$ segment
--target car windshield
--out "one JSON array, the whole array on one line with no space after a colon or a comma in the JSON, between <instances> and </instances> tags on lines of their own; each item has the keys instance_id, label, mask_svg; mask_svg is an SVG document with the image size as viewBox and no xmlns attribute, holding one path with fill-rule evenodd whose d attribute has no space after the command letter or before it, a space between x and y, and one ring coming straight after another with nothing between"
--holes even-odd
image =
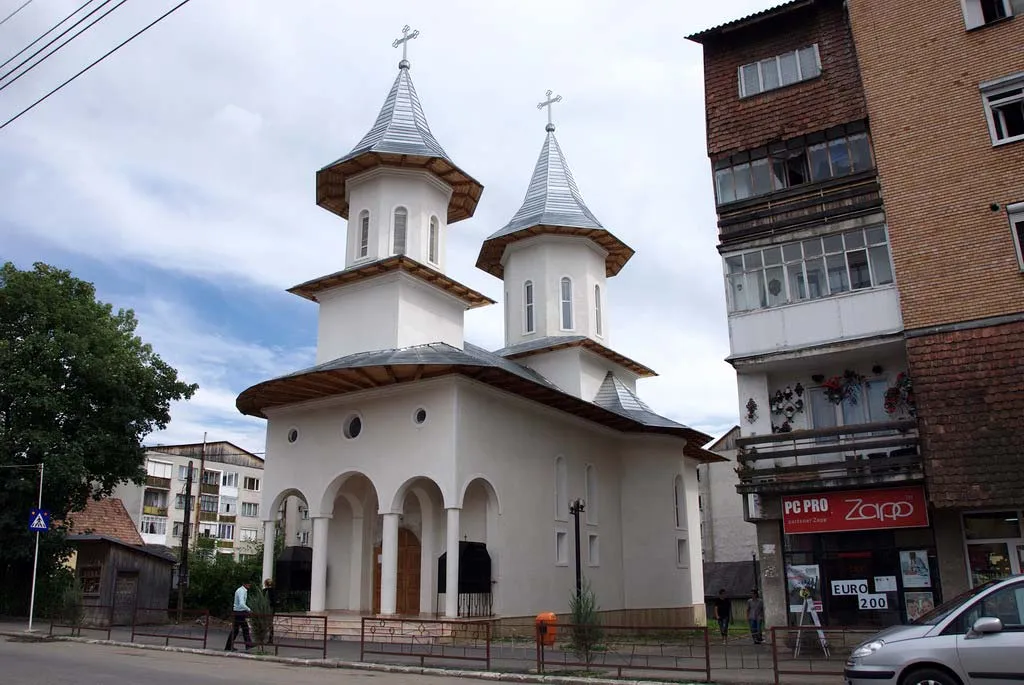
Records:
<instances>
[{"instance_id":1,"label":"car windshield","mask_svg":"<svg viewBox=\"0 0 1024 685\"><path fill-rule=\"evenodd\" d=\"M977 586L941 604L928 613L924 614L911 622L914 625L936 625L974 597L1001 581L1003 579L996 579Z\"/></svg>"}]
</instances>

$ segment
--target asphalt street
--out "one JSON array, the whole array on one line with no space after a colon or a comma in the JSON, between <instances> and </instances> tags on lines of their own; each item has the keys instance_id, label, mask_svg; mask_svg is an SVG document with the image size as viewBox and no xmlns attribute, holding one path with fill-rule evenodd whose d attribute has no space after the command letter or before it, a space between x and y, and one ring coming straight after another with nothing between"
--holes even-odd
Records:
<instances>
[{"instance_id":1,"label":"asphalt street","mask_svg":"<svg viewBox=\"0 0 1024 685\"><path fill-rule=\"evenodd\" d=\"M142 685L222 684L257 685L286 683L290 685L433 685L479 685L487 681L430 676L367 672L344 669L299 667L254 660L63 642L22 642L0 636L0 682L4 685Z\"/></svg>"}]
</instances>

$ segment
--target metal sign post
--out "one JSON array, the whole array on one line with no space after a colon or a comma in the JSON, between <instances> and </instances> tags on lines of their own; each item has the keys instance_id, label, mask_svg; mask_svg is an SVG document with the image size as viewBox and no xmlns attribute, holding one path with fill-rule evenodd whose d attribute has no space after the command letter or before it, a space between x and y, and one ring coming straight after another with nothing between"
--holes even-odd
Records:
<instances>
[{"instance_id":1,"label":"metal sign post","mask_svg":"<svg viewBox=\"0 0 1024 685\"><path fill-rule=\"evenodd\" d=\"M30 600L30 606L28 628L29 633L33 630L34 602L36 591L40 533L49 529L49 513L42 510L42 493L44 469L44 463L39 463L39 488L37 509L31 512L29 526L30 530L34 530L36 535L32 582Z\"/></svg>"}]
</instances>

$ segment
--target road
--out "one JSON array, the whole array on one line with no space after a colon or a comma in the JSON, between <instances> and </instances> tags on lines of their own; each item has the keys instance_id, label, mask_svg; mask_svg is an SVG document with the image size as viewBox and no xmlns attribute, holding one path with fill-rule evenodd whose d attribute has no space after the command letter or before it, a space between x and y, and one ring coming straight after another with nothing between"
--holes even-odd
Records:
<instances>
[{"instance_id":1,"label":"road","mask_svg":"<svg viewBox=\"0 0 1024 685\"><path fill-rule=\"evenodd\" d=\"M238 685L278 685L284 682L293 685L436 685L481 685L486 681L391 673L377 673L344 669L292 666L255 660L64 642L22 642L0 637L0 681L5 685L180 685L184 683Z\"/></svg>"}]
</instances>

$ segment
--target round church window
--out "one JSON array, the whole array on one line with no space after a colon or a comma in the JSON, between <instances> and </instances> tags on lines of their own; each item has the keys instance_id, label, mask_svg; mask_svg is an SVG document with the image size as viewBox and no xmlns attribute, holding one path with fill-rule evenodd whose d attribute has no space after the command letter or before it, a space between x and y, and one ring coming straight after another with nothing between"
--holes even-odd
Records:
<instances>
[{"instance_id":1,"label":"round church window","mask_svg":"<svg viewBox=\"0 0 1024 685\"><path fill-rule=\"evenodd\" d=\"M418 408L414 413L413 417L415 424L420 425L424 424L427 418L427 411L423 408Z\"/></svg>"},{"instance_id":2,"label":"round church window","mask_svg":"<svg viewBox=\"0 0 1024 685\"><path fill-rule=\"evenodd\" d=\"M359 436L361 432L362 426L361 418L357 415L353 415L346 420L343 430L345 437L349 439L353 439Z\"/></svg>"},{"instance_id":3,"label":"round church window","mask_svg":"<svg viewBox=\"0 0 1024 685\"><path fill-rule=\"evenodd\" d=\"M299 436L299 431L295 428L293 428L288 431L287 435L287 439L289 443L295 443Z\"/></svg>"}]
</instances>

